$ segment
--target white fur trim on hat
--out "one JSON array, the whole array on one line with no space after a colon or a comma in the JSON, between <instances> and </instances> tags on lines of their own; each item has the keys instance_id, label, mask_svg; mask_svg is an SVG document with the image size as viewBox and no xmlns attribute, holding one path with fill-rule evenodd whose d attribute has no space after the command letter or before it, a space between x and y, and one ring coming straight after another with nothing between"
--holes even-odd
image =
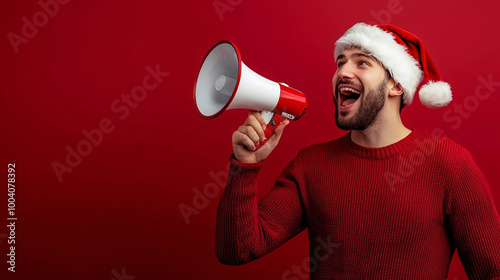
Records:
<instances>
[{"instance_id":1,"label":"white fur trim on hat","mask_svg":"<svg viewBox=\"0 0 500 280\"><path fill-rule=\"evenodd\" d=\"M419 91L419 99L423 105L429 108L437 108L445 106L452 101L452 97L451 88L449 84L445 82L439 81L434 82L430 81L421 87Z\"/></svg>"},{"instance_id":2,"label":"white fur trim on hat","mask_svg":"<svg viewBox=\"0 0 500 280\"><path fill-rule=\"evenodd\" d=\"M393 79L402 86L404 93L404 104L411 104L416 90L423 77L423 73L419 67L419 63L407 52L405 46L399 44L395 39L394 35L385 31L380 28L363 23L358 23L349 29L335 44L335 48L334 53L335 59L346 49L352 47L359 47L377 59L390 73Z\"/></svg>"}]
</instances>

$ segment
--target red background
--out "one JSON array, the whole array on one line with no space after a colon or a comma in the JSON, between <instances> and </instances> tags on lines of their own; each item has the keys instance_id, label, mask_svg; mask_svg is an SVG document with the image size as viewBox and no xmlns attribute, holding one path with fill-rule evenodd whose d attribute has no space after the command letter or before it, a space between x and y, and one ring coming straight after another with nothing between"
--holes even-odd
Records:
<instances>
[{"instance_id":1,"label":"red background","mask_svg":"<svg viewBox=\"0 0 500 280\"><path fill-rule=\"evenodd\" d=\"M303 233L269 255L244 266L232 267L219 264L214 253L215 216L219 194L186 223L179 209L182 204L192 206L195 193L218 183L210 174L223 175L231 151L230 135L245 120L246 110L228 111L210 122L199 118L193 104L193 84L205 52L220 39L229 39L236 43L246 64L255 71L273 80L286 83L306 93L309 104L307 114L299 121L291 124L261 174L259 196L265 195L280 171L302 147L344 135L334 122L331 79L335 70L333 51L335 40L356 22L391 23L417 34L425 43L445 80L452 85L455 100L447 107L435 110L426 109L416 100L402 112L404 123L410 128L441 129L449 137L469 149L490 183L496 205L500 207L499 142L498 107L500 87L500 41L498 35L500 5L498 1L418 1L410 0L366 1L261 1L239 0L202 1L72 1L59 5L59 10L45 22L42 14L37 20L40 26L35 35L15 47L9 38L10 32L22 37L23 17L33 23L33 16L42 9L36 0L20 1L0 1L0 61L1 163L6 181L7 163L16 163L16 273L7 273L7 187L1 190L0 241L0 274L19 279L123 279L130 275L138 279L281 279L282 274L294 265L300 265L307 256L307 232ZM74 149L86 139L82 131L97 129L101 120L108 118L114 127L71 172L64 173L60 182L52 166L55 161L64 164L68 146ZM111 109L111 104L123 94L130 94L148 73L144 68L157 66L169 75L125 116ZM467 279L456 255L448 279ZM481 99L474 93L481 84L480 77L498 84L480 88ZM454 105L463 107L463 114L454 111ZM225 10L217 12L214 4Z\"/></svg>"}]
</instances>

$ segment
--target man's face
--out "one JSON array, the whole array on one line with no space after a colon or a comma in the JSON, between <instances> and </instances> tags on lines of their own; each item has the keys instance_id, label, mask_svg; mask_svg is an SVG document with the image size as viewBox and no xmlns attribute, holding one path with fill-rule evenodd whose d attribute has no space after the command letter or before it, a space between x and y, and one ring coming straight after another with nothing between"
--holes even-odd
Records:
<instances>
[{"instance_id":1,"label":"man's face","mask_svg":"<svg viewBox=\"0 0 500 280\"><path fill-rule=\"evenodd\" d=\"M377 118L385 103L387 92L387 83L389 78L384 67L375 59L371 56L357 48L347 49L337 58L337 70L333 78L335 113L336 122L338 127L345 130L364 130L373 124Z\"/></svg>"}]
</instances>

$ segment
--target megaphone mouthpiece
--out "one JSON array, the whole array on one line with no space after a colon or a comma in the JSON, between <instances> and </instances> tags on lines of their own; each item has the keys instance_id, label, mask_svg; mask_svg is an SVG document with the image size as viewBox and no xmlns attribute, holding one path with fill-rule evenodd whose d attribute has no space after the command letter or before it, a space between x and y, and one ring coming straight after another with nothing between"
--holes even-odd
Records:
<instances>
[{"instance_id":1,"label":"megaphone mouthpiece","mask_svg":"<svg viewBox=\"0 0 500 280\"><path fill-rule=\"evenodd\" d=\"M225 95L230 97L232 94L236 85L237 81L236 79L231 78L224 75L221 75L216 79L215 84L215 89Z\"/></svg>"}]
</instances>

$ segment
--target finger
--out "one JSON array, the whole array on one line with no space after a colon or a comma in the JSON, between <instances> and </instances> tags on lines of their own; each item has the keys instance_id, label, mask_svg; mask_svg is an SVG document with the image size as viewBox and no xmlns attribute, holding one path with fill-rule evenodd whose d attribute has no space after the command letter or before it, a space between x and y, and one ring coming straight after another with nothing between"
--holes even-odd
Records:
<instances>
[{"instance_id":1,"label":"finger","mask_svg":"<svg viewBox=\"0 0 500 280\"><path fill-rule=\"evenodd\" d=\"M255 150L256 146L252 140L245 134L240 132L241 131L235 131L233 134L233 144L241 146L245 146L247 149L251 150Z\"/></svg>"},{"instance_id":2,"label":"finger","mask_svg":"<svg viewBox=\"0 0 500 280\"><path fill-rule=\"evenodd\" d=\"M251 115L253 115L257 120L260 124L262 127L264 131L267 124L265 120L261 114L260 112L256 111L252 111L248 114Z\"/></svg>"},{"instance_id":3,"label":"finger","mask_svg":"<svg viewBox=\"0 0 500 280\"><path fill-rule=\"evenodd\" d=\"M264 121L262 117L259 113L255 114L253 114L251 113L246 120L245 123L246 126L251 126L255 131L259 137L260 139L258 140L263 141L265 138L265 134L264 132L265 126L263 127L262 123L265 125L265 121ZM260 118L262 121L263 122L259 121Z\"/></svg>"},{"instance_id":4,"label":"finger","mask_svg":"<svg viewBox=\"0 0 500 280\"><path fill-rule=\"evenodd\" d=\"M252 126L247 125L243 125L238 128L238 131L243 134L247 135L250 140L254 142L255 145L257 145L261 140L260 136L258 134Z\"/></svg>"}]
</instances>

